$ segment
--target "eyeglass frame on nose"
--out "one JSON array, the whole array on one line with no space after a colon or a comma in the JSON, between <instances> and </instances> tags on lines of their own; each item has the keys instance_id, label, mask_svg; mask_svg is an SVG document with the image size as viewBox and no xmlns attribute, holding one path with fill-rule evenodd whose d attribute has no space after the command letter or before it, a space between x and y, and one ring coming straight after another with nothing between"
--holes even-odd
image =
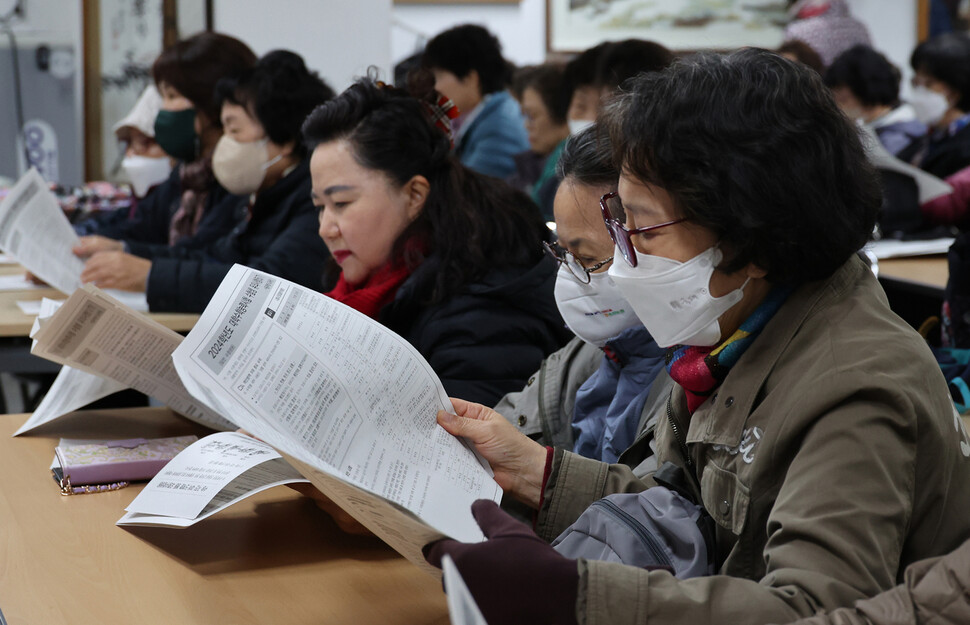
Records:
<instances>
[{"instance_id":1,"label":"eyeglass frame on nose","mask_svg":"<svg viewBox=\"0 0 970 625\"><path fill-rule=\"evenodd\" d=\"M611 191L600 197L600 206L603 218L611 238L623 257L630 266L634 268L638 265L636 251L631 238L633 235L642 234L661 228L683 222L687 218L681 218L654 225L633 229L629 229L612 215L607 203L611 199L618 197L617 191Z\"/></svg>"},{"instance_id":2,"label":"eyeglass frame on nose","mask_svg":"<svg viewBox=\"0 0 970 625\"><path fill-rule=\"evenodd\" d=\"M582 269L583 275L578 275L568 260L558 254L555 248L547 241L543 241L542 244L545 252L560 264L565 266L572 275L583 284L590 284L592 280L591 274L612 261L614 257L613 256L595 263L591 266L587 267L568 250L557 245L561 249L564 254L569 254L580 268Z\"/></svg>"}]
</instances>

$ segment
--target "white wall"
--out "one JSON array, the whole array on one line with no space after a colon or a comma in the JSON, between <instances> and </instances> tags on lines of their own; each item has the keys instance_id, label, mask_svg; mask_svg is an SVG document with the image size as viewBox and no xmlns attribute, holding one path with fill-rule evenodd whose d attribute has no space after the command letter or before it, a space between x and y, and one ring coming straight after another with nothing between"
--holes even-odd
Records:
<instances>
[{"instance_id":1,"label":"white wall","mask_svg":"<svg viewBox=\"0 0 970 625\"><path fill-rule=\"evenodd\" d=\"M390 40L391 0L274 0L214 0L213 25L215 30L238 37L245 42L259 55L274 49L285 48L302 55L311 69L315 69L338 92L349 85L355 76L365 75L368 66L375 65L386 73L391 66Z\"/></svg>"},{"instance_id":2,"label":"white wall","mask_svg":"<svg viewBox=\"0 0 970 625\"><path fill-rule=\"evenodd\" d=\"M909 93L909 78L912 74L909 64L910 55L917 44L917 0L848 0L854 15L868 26L873 40L873 47L885 54L903 73L902 91L904 95Z\"/></svg>"},{"instance_id":3,"label":"white wall","mask_svg":"<svg viewBox=\"0 0 970 625\"><path fill-rule=\"evenodd\" d=\"M498 36L502 44L504 57L519 65L542 63L546 53L545 12L546 0L522 0L515 4L417 5L403 4L394 6L391 45L391 58L395 63L414 53L420 38L413 31L421 33L427 40L440 32L458 24L473 23L484 26Z\"/></svg>"}]
</instances>

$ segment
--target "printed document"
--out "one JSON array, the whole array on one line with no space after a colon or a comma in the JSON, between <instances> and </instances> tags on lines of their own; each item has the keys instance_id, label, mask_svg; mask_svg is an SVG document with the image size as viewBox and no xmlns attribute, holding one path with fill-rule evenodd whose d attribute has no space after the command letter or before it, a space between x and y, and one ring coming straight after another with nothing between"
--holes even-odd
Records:
<instances>
[{"instance_id":1,"label":"printed document","mask_svg":"<svg viewBox=\"0 0 970 625\"><path fill-rule=\"evenodd\" d=\"M153 525L183 528L194 524L253 494L278 485L309 481L304 478L267 444L239 432L223 432L210 435L194 443L174 457L149 483L126 509L128 513L118 521L117 525Z\"/></svg>"},{"instance_id":2,"label":"printed document","mask_svg":"<svg viewBox=\"0 0 970 625\"><path fill-rule=\"evenodd\" d=\"M32 167L14 186L0 204L0 250L15 257L25 268L51 286L68 295L81 285L80 276L85 262L74 255L70 250L80 241L42 176Z\"/></svg>"},{"instance_id":3,"label":"printed document","mask_svg":"<svg viewBox=\"0 0 970 625\"><path fill-rule=\"evenodd\" d=\"M238 265L231 269L194 328L172 356L188 392L220 414L232 415L236 424L273 447L328 497L417 565L430 570L419 549L430 540L446 536L470 543L484 538L469 509L475 499L501 500L501 491L485 461L435 423L438 410L454 410L433 369L408 342L370 318L322 294L259 271Z\"/></svg>"},{"instance_id":4,"label":"printed document","mask_svg":"<svg viewBox=\"0 0 970 625\"><path fill-rule=\"evenodd\" d=\"M151 396L175 411L199 423L218 430L236 429L233 424L197 401L189 394L176 372L171 359L172 353L183 339L179 334L136 312L91 285L85 285L74 292L54 314L39 323L39 329L33 333L34 342L31 353L55 362L103 377Z\"/></svg>"},{"instance_id":5,"label":"printed document","mask_svg":"<svg viewBox=\"0 0 970 625\"><path fill-rule=\"evenodd\" d=\"M938 197L952 193L953 188L943 180L895 157L884 147L873 129L862 127L863 143L870 161L877 168L896 172L911 177L917 185L918 191L918 202L922 204Z\"/></svg>"}]
</instances>

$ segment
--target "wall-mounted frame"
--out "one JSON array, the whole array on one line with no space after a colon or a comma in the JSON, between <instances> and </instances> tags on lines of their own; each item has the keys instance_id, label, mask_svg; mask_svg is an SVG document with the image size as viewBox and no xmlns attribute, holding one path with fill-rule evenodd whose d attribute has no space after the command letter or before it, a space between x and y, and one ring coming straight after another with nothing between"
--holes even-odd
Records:
<instances>
[{"instance_id":1,"label":"wall-mounted frame","mask_svg":"<svg viewBox=\"0 0 970 625\"><path fill-rule=\"evenodd\" d=\"M151 79L150 73L151 65L163 48L185 37L204 30L212 30L212 0L99 0L83 2L85 180L114 179L120 152L111 127L127 114Z\"/></svg>"},{"instance_id":2,"label":"wall-mounted frame","mask_svg":"<svg viewBox=\"0 0 970 625\"><path fill-rule=\"evenodd\" d=\"M782 42L787 21L787 1L781 0L547 0L547 50L552 54L582 51L604 41L638 38L656 41L673 50L694 50L702 48L729 49L745 46L775 48Z\"/></svg>"},{"instance_id":3,"label":"wall-mounted frame","mask_svg":"<svg viewBox=\"0 0 970 625\"><path fill-rule=\"evenodd\" d=\"M519 4L522 0L393 0L393 4L412 5L420 5L424 4L437 5L451 5L458 4L462 5L477 4Z\"/></svg>"}]
</instances>

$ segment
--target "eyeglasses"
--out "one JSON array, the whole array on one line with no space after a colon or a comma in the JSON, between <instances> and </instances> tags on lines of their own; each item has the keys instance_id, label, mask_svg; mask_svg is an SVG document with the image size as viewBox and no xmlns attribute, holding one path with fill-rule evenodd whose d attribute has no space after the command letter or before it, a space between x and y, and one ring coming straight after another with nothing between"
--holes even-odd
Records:
<instances>
[{"instance_id":1,"label":"eyeglasses","mask_svg":"<svg viewBox=\"0 0 970 625\"><path fill-rule=\"evenodd\" d=\"M578 280L585 285L591 282L591 274L609 263L613 260L613 256L596 263L589 267L584 266L572 253L558 245L553 244L543 241L543 245L545 252L561 264L566 266L567 270Z\"/></svg>"},{"instance_id":2,"label":"eyeglasses","mask_svg":"<svg viewBox=\"0 0 970 625\"><path fill-rule=\"evenodd\" d=\"M685 221L686 219L682 218L658 224L630 230L622 222L623 211L616 192L608 192L600 198L600 207L604 221L612 239L624 258L631 267L637 267L638 262L635 249L631 239L633 235L641 234Z\"/></svg>"}]
</instances>

